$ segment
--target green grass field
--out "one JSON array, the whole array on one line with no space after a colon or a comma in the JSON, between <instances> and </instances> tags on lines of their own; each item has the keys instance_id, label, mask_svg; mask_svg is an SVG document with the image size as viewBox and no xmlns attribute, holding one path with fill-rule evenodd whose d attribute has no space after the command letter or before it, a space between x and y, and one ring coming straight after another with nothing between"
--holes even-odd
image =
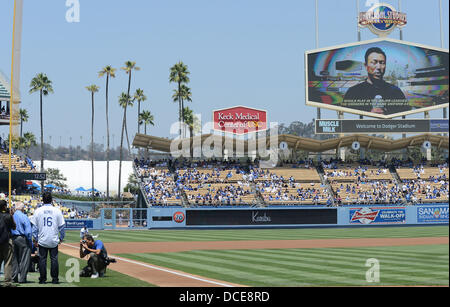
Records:
<instances>
[{"instance_id":1,"label":"green grass field","mask_svg":"<svg viewBox=\"0 0 450 307\"><path fill-rule=\"evenodd\" d=\"M410 285L449 285L449 251L448 244L442 245L428 245L381 247L339 248L231 250L205 250L171 253L122 254L118 256L220 280L250 286L276 287L321 286L370 286L393 285L405 286ZM403 238L426 237L449 237L449 226L432 226L430 227L390 227L287 229L260 229L206 230L153 230L131 231L114 230L104 231L90 231L107 244L113 242L155 242L200 241L263 240L333 239L340 238ZM60 273L63 286L148 287L152 285L108 269L107 277L99 280L81 279L79 283L66 283L64 277L67 270L63 263L70 257L60 254ZM380 281L376 283L367 283L365 274L369 269L365 262L370 258L378 259L380 267ZM79 231L67 231L65 243L74 243L79 241ZM84 266L85 261L80 260L80 267ZM37 286L37 282L26 286Z\"/></svg>"},{"instance_id":2,"label":"green grass field","mask_svg":"<svg viewBox=\"0 0 450 307\"><path fill-rule=\"evenodd\" d=\"M366 280L366 261L370 258L376 258L380 265L380 281L377 285L449 285L448 260L448 245L432 245L425 248L418 246L411 246L376 248L338 248L316 249L283 249L247 250L203 251L194 251L179 253L141 254L124 254L120 256L207 277L244 285L265 287L290 286L350 286L371 285Z\"/></svg>"},{"instance_id":3,"label":"green grass field","mask_svg":"<svg viewBox=\"0 0 450 307\"><path fill-rule=\"evenodd\" d=\"M188 241L222 241L245 240L295 240L349 238L396 238L419 237L440 237L449 235L449 230L448 226L428 226L426 227L363 227L355 228L308 228L286 229L242 229L220 230L145 230L138 231L114 230L97 231L92 230L90 234L99 234L99 239L106 243L111 242L165 242ZM70 243L79 242L80 239L78 231L67 231L65 242Z\"/></svg>"}]
</instances>

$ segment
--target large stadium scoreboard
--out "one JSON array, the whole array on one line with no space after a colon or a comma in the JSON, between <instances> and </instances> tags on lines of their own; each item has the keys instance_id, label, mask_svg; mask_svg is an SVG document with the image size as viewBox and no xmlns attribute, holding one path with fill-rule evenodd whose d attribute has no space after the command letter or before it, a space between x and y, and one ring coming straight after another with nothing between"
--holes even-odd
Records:
<instances>
[{"instance_id":1,"label":"large stadium scoreboard","mask_svg":"<svg viewBox=\"0 0 450 307\"><path fill-rule=\"evenodd\" d=\"M449 107L449 54L447 49L387 38L395 26L406 26L406 14L396 12L392 6L378 3L367 12L359 14L359 26L368 26L373 33L378 34L379 38L365 41L313 50L305 52L305 85L306 105L336 111L340 114L348 113L371 118L371 120L316 119L316 134L352 133L448 133L448 119L430 119L428 115L430 111ZM406 116L418 113L427 114L424 120L414 119L406 119Z\"/></svg>"}]
</instances>

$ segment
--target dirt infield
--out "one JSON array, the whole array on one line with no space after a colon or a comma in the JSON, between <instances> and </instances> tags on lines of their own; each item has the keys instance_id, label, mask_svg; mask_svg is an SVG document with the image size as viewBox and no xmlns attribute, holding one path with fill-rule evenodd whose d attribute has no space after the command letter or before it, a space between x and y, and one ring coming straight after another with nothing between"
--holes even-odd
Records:
<instances>
[{"instance_id":1,"label":"dirt infield","mask_svg":"<svg viewBox=\"0 0 450 307\"><path fill-rule=\"evenodd\" d=\"M335 248L393 246L447 244L449 243L449 237L423 237L419 238L375 238L353 239L329 239L307 240L245 241L224 241L190 242L133 242L107 243L109 255L125 253L129 254L138 253L158 253L179 252L195 250L219 250L242 249L276 249L299 248ZM114 256L120 260L117 264L111 264L109 268L116 271L161 287L219 287L236 286L241 287L244 285L238 285L194 275L170 269L160 267ZM60 251L78 258L78 244L65 244L60 247Z\"/></svg>"}]
</instances>

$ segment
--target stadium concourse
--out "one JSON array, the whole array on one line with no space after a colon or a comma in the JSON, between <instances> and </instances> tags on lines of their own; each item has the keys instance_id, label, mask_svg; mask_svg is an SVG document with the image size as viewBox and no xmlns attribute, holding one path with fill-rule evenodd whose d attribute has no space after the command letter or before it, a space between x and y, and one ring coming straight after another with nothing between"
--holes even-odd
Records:
<instances>
[{"instance_id":1,"label":"stadium concourse","mask_svg":"<svg viewBox=\"0 0 450 307\"><path fill-rule=\"evenodd\" d=\"M148 206L181 206L185 207L222 206L255 206L262 207L282 205L310 205L337 206L349 204L399 204L444 203L448 202L448 158L438 161L429 161L424 158L414 161L409 157L402 160L395 158L377 161L362 159L355 161L344 161L339 158L333 158L321 160L297 159L282 160L274 167L265 167L256 159L248 157L246 161L237 159L209 159L196 161L191 159L167 159L155 161L143 158L134 160L135 173L139 179L141 191ZM448 137L429 135L423 135L394 141L380 138L356 135L323 141L302 138L294 136L280 135L277 140L289 142L289 147L311 151L322 151L347 146L357 139L367 148L389 151L421 144L426 139L439 148L448 148ZM172 140L142 135L136 135L133 146L169 152ZM212 135L197 137L203 141ZM250 141L245 141L245 148L248 148Z\"/></svg>"}]
</instances>

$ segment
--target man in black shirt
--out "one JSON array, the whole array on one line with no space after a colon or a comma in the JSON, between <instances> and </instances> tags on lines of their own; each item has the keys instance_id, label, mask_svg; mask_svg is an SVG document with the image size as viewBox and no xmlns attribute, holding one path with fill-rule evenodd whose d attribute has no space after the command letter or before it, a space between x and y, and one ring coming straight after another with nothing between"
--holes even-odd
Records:
<instances>
[{"instance_id":1,"label":"man in black shirt","mask_svg":"<svg viewBox=\"0 0 450 307\"><path fill-rule=\"evenodd\" d=\"M4 264L4 286L8 286L12 285L12 280L13 268L12 264L13 260L13 244L11 238L11 230L16 230L16 225L12 216L7 206L7 202L4 200L0 200L0 267L3 262Z\"/></svg>"},{"instance_id":2,"label":"man in black shirt","mask_svg":"<svg viewBox=\"0 0 450 307\"><path fill-rule=\"evenodd\" d=\"M383 50L377 47L367 49L365 56L365 67L367 71L368 77L365 81L348 89L344 97L342 106L356 109L368 112L387 115L411 110L407 100L403 92L397 87L383 80L384 75L386 71L386 55Z\"/></svg>"}]
</instances>

